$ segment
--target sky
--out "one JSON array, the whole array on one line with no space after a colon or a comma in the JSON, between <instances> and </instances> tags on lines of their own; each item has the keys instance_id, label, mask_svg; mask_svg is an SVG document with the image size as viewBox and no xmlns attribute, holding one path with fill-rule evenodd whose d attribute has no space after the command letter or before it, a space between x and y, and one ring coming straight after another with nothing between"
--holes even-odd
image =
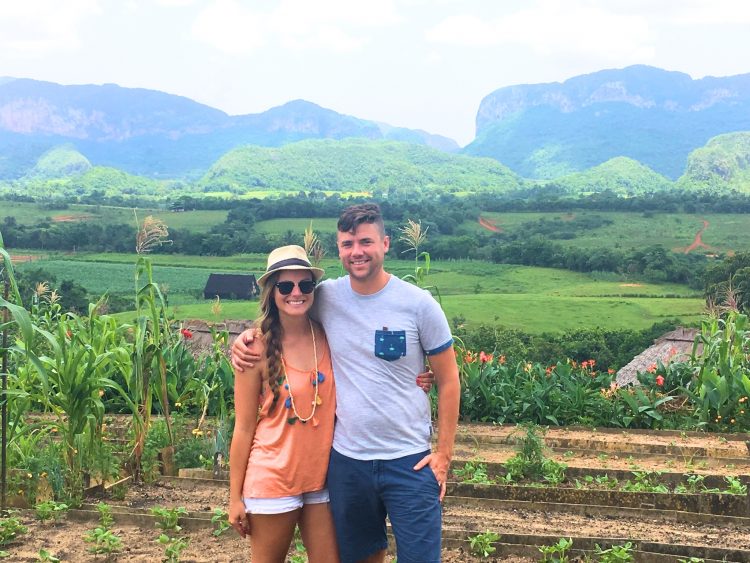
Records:
<instances>
[{"instance_id":1,"label":"sky","mask_svg":"<svg viewBox=\"0 0 750 563\"><path fill-rule=\"evenodd\" d=\"M750 73L750 3L745 0L136 0L12 0L0 2L0 76L45 80L65 84L104 84L153 89L183 96L235 115L261 112L295 99L304 99L344 114L451 137L463 147L474 138L476 113L482 99L495 90L510 85L555 82L603 69L645 64L688 74L694 78Z\"/></svg>"}]
</instances>

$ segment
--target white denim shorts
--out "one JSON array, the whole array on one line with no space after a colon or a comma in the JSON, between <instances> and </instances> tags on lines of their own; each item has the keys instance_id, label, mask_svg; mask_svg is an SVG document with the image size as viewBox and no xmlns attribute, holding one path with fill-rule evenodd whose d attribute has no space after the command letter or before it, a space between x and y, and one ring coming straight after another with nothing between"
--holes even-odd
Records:
<instances>
[{"instance_id":1,"label":"white denim shorts","mask_svg":"<svg viewBox=\"0 0 750 563\"><path fill-rule=\"evenodd\" d=\"M253 514L280 514L293 511L302 507L307 504L319 504L329 502L329 497L328 488L322 490L291 496L275 498L243 498L246 513Z\"/></svg>"}]
</instances>

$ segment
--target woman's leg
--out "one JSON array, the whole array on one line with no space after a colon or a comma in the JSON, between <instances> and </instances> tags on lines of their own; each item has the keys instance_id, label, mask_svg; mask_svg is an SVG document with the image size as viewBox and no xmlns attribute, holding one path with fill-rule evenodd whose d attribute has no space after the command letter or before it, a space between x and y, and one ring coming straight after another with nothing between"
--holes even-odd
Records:
<instances>
[{"instance_id":1,"label":"woman's leg","mask_svg":"<svg viewBox=\"0 0 750 563\"><path fill-rule=\"evenodd\" d=\"M284 563L291 543L296 525L300 517L301 508L292 511L279 514L249 514L250 526L250 541L252 561L256 563Z\"/></svg>"},{"instance_id":2,"label":"woman's leg","mask_svg":"<svg viewBox=\"0 0 750 563\"><path fill-rule=\"evenodd\" d=\"M309 563L339 563L339 558L332 515L328 503L307 504L303 506L299 522L301 536L307 552Z\"/></svg>"}]
</instances>

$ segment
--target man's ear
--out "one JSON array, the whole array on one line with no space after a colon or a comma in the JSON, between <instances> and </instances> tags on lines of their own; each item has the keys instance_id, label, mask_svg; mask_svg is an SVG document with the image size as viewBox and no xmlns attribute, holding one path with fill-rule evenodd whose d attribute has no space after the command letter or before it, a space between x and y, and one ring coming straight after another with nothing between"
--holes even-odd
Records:
<instances>
[{"instance_id":1,"label":"man's ear","mask_svg":"<svg viewBox=\"0 0 750 563\"><path fill-rule=\"evenodd\" d=\"M383 241L384 239L384 251L386 254L389 250L390 246L390 237L387 235L385 235Z\"/></svg>"}]
</instances>

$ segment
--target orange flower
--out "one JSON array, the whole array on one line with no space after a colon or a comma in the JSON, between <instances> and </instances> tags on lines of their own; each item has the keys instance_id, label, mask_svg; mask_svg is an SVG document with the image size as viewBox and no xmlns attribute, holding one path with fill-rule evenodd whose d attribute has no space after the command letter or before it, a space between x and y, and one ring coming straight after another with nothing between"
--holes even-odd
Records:
<instances>
[{"instance_id":1,"label":"orange flower","mask_svg":"<svg viewBox=\"0 0 750 563\"><path fill-rule=\"evenodd\" d=\"M479 358L480 362L483 364L492 362L493 358L493 354L487 354L483 351L480 351Z\"/></svg>"},{"instance_id":2,"label":"orange flower","mask_svg":"<svg viewBox=\"0 0 750 563\"><path fill-rule=\"evenodd\" d=\"M468 364L474 363L477 360L476 355L471 352L467 352L464 357L464 362Z\"/></svg>"},{"instance_id":3,"label":"orange flower","mask_svg":"<svg viewBox=\"0 0 750 563\"><path fill-rule=\"evenodd\" d=\"M501 355L498 361L501 365L506 363L506 357L503 355Z\"/></svg>"},{"instance_id":4,"label":"orange flower","mask_svg":"<svg viewBox=\"0 0 750 563\"><path fill-rule=\"evenodd\" d=\"M616 373L614 369L610 368L608 370L608 374L611 375L615 374Z\"/></svg>"},{"instance_id":5,"label":"orange flower","mask_svg":"<svg viewBox=\"0 0 750 563\"><path fill-rule=\"evenodd\" d=\"M657 367L658 366L654 363L647 368L647 370L649 373L653 373L656 371Z\"/></svg>"}]
</instances>

